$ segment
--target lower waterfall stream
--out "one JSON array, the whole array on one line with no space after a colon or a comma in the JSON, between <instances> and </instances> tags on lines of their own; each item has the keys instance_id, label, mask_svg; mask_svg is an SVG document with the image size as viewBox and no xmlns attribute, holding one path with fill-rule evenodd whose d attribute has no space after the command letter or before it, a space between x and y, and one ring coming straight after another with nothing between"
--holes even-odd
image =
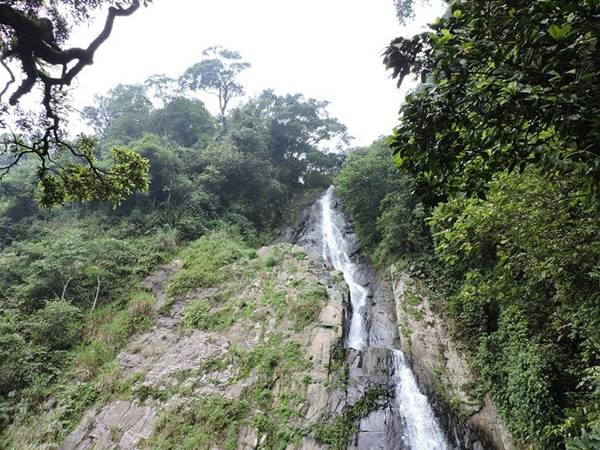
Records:
<instances>
[{"instance_id":1,"label":"lower waterfall stream","mask_svg":"<svg viewBox=\"0 0 600 450\"><path fill-rule=\"evenodd\" d=\"M406 362L404 354L390 343L382 349L390 353L389 385L393 386L394 398L388 413L392 420L399 423L400 432L390 437L391 433L387 433L385 424L379 426L384 431L378 431L379 435L386 436L375 443L373 439L358 448L367 448L425 450L447 450L451 448L444 435L426 396L420 392L414 375ZM350 291L351 314L346 339L346 347L364 353L381 348L381 341L373 336L371 330L367 326L365 318L370 307L370 288L361 283L359 266L352 260L350 245L343 230L346 226L346 220L343 214L335 208L334 188L330 187L319 201L322 239L322 255L325 261L342 273Z\"/></svg>"}]
</instances>

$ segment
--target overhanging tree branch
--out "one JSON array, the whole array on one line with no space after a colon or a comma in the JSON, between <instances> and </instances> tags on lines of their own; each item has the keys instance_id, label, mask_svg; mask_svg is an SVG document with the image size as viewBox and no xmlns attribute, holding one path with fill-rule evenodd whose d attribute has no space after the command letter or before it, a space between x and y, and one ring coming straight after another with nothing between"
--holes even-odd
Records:
<instances>
[{"instance_id":1,"label":"overhanging tree branch","mask_svg":"<svg viewBox=\"0 0 600 450\"><path fill-rule=\"evenodd\" d=\"M77 48L72 48L64 50L59 49L54 42L54 37L51 27L44 26L45 22L37 19L31 18L7 5L0 5L0 24L6 25L14 30L17 40L16 47L10 50L11 56L17 56L21 61L22 67L26 77L19 88L11 95L9 103L14 106L22 96L30 92L34 85L39 80L45 85L56 85L60 86L69 85L85 66L92 64L96 50L108 39L112 31L116 17L131 16L140 6L140 0L133 0L130 7L110 6L103 29L99 35L91 42L87 49ZM44 75L39 71L35 63L36 59L49 64L65 66L73 62L78 61L71 69L64 71L61 77L55 78Z\"/></svg>"}]
</instances>

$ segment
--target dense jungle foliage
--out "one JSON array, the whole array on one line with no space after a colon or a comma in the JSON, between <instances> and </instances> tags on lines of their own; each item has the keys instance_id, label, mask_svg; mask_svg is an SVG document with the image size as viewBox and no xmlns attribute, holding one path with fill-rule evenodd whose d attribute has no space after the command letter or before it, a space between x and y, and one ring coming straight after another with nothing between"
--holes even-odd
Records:
<instances>
[{"instance_id":1,"label":"dense jungle foliage","mask_svg":"<svg viewBox=\"0 0 600 450\"><path fill-rule=\"evenodd\" d=\"M138 154L149 170L146 192L135 192L117 206L101 202L71 203L48 211L30 193L36 176L36 159L26 157L2 179L5 188L0 196L0 430L17 417L24 418L38 412L50 394L59 396L70 409L64 411L64 423L77 416L75 398L84 406L86 393L77 391L80 382L102 376L130 335L148 326L153 297L142 287L141 280L161 263L168 262L179 248L215 230L226 228L229 234L253 246L268 240L274 230L285 221L286 208L295 198L318 187L319 192L331 183L331 173L341 164L342 154L327 152L331 143L347 141L345 127L326 113L327 103L297 95L278 95L268 90L228 112L227 119L213 117L201 102L187 92L172 88L173 81L156 75L143 84L116 86L84 111L96 134L93 156L100 166L113 152L130 151Z\"/></svg>"},{"instance_id":2,"label":"dense jungle foliage","mask_svg":"<svg viewBox=\"0 0 600 450\"><path fill-rule=\"evenodd\" d=\"M11 440L10 427L23 435L30 431L30 418L54 408L55 428L35 432L56 443L97 399L112 389L128 389L124 380L115 380L115 357L132 335L148 328L154 300L141 281L159 266L180 255L185 267L168 287L170 296L219 278L219 270L236 255L256 255L252 247L269 240L276 228L285 223L294 200L328 187L335 175L337 191L372 262L381 269L400 261L435 290L435 302L472 367L482 391L489 392L520 449L600 450L600 0L451 0L447 14L423 34L393 40L383 55L385 65L399 81L415 75L422 82L405 100L394 135L345 156L331 150L349 142L345 127L326 113L327 103L297 95L278 95L269 89L231 109L232 99L244 95L236 76L250 66L238 53L218 47L207 49L203 60L187 69L178 81L156 74L140 84L117 85L82 112L94 135L71 140L66 135L66 100L62 91L92 59L96 48L61 50L75 24L89 23L98 7L109 6L107 21L130 15L151 1L0 1L1 59L23 71L6 86L16 83L10 107L37 87L42 93L41 110L15 122L17 133L4 135L5 150L0 157L0 447ZM164 447L174 446L168 429L193 429L202 438L213 424L202 415L203 429L174 414L164 422ZM274 359L302 365L302 356L281 337L274 354L257 360L267 373ZM209 399L199 407L208 416L216 411L219 421L235 420L242 410ZM357 411L345 411L342 440L325 426L320 431L324 442L345 444ZM185 321L201 330L210 312L200 303L187 313ZM418 0L394 0L401 22L415 16ZM195 92L210 91L219 98L219 116L212 116ZM316 314L313 302L297 304L299 325ZM0 105L0 127L7 129L9 105ZM266 390L259 393L264 404L273 404Z\"/></svg>"},{"instance_id":3,"label":"dense jungle foliage","mask_svg":"<svg viewBox=\"0 0 600 450\"><path fill-rule=\"evenodd\" d=\"M385 53L385 62L400 79L414 72L424 81L407 99L401 110L400 124L391 138L350 155L336 181L338 192L374 262L381 267L400 259L409 260L414 274L426 278L447 298L442 310L484 388L489 391L521 449L600 449L600 204L598 198L598 89L600 79L598 36L599 1L472 2L454 0L447 15L432 26L431 31L410 39L396 38Z\"/></svg>"}]
</instances>

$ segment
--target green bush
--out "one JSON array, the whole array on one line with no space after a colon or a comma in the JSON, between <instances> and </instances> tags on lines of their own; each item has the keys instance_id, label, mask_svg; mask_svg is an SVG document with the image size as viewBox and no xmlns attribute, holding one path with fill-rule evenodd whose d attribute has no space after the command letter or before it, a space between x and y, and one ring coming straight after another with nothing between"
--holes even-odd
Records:
<instances>
[{"instance_id":1,"label":"green bush","mask_svg":"<svg viewBox=\"0 0 600 450\"><path fill-rule=\"evenodd\" d=\"M30 328L33 342L40 345L44 345L53 350L66 350L74 346L80 341L83 324L83 316L80 309L66 301L48 301L42 310L37 312L30 323Z\"/></svg>"},{"instance_id":2,"label":"green bush","mask_svg":"<svg viewBox=\"0 0 600 450\"><path fill-rule=\"evenodd\" d=\"M421 204L418 196L414 194L414 187L410 178L394 167L390 149L383 139L368 147L350 154L335 180L336 191L340 197L345 211L353 218L356 231L361 239L361 244L376 265L381 267L395 258L409 255L414 256L432 251L431 237L425 221L427 213Z\"/></svg>"},{"instance_id":3,"label":"green bush","mask_svg":"<svg viewBox=\"0 0 600 450\"><path fill-rule=\"evenodd\" d=\"M191 328L195 328L204 331L219 331L227 328L232 325L233 321L232 312L228 307L223 307L217 303L220 299L211 299L201 299L192 301L188 304L184 313L184 325Z\"/></svg>"},{"instance_id":4,"label":"green bush","mask_svg":"<svg viewBox=\"0 0 600 450\"><path fill-rule=\"evenodd\" d=\"M296 298L287 305L291 314L295 331L300 331L309 325L315 323L322 309L327 296L325 290L319 286L314 286L300 292L296 296Z\"/></svg>"},{"instance_id":5,"label":"green bush","mask_svg":"<svg viewBox=\"0 0 600 450\"><path fill-rule=\"evenodd\" d=\"M169 281L167 291L170 296L185 294L193 289L214 285L223 279L222 267L247 254L248 249L239 237L234 234L223 231L219 231L202 237L191 244L181 252L180 256L183 266Z\"/></svg>"},{"instance_id":6,"label":"green bush","mask_svg":"<svg viewBox=\"0 0 600 450\"><path fill-rule=\"evenodd\" d=\"M84 379L88 380L94 377L99 372L103 365L112 360L116 354L113 347L107 343L99 339L95 339L88 344L83 345L76 349L74 355L75 366L77 371Z\"/></svg>"},{"instance_id":7,"label":"green bush","mask_svg":"<svg viewBox=\"0 0 600 450\"><path fill-rule=\"evenodd\" d=\"M600 216L596 207L580 201L584 187L578 179L548 180L531 170L521 174L501 175L492 183L486 200L458 196L435 208L431 221L436 250L442 259L461 281L460 290L451 298L448 310L456 333L470 352L477 354L474 364L519 443L535 448L555 448L564 444L565 439L576 438L582 429L591 429L600 417L597 399L589 395L590 384L586 382L587 371L598 365L600 344L599 336L600 322L598 262L600 258Z\"/></svg>"},{"instance_id":8,"label":"green bush","mask_svg":"<svg viewBox=\"0 0 600 450\"><path fill-rule=\"evenodd\" d=\"M126 308L118 309L115 305L102 308L91 315L86 332L88 343L82 345L77 348L74 356L76 369L83 377L89 379L96 375L103 366L114 358L119 350L124 346L132 335L146 330L151 324L151 315L153 311L154 299L148 292L137 292L131 296Z\"/></svg>"},{"instance_id":9,"label":"green bush","mask_svg":"<svg viewBox=\"0 0 600 450\"><path fill-rule=\"evenodd\" d=\"M17 333L14 325L4 321L0 321L0 395L5 395L14 390L23 387L24 383L23 377L27 367L23 364L27 354L28 350L27 344L21 335Z\"/></svg>"},{"instance_id":10,"label":"green bush","mask_svg":"<svg viewBox=\"0 0 600 450\"><path fill-rule=\"evenodd\" d=\"M196 401L190 405L184 405L174 410L164 413L159 419L154 434L146 443L150 448L163 449L181 448L191 450L196 449L213 448L218 444L224 444L223 449L236 449L237 433L241 425L241 421L247 412L248 404L241 400L230 400L216 395L206 397Z\"/></svg>"}]
</instances>

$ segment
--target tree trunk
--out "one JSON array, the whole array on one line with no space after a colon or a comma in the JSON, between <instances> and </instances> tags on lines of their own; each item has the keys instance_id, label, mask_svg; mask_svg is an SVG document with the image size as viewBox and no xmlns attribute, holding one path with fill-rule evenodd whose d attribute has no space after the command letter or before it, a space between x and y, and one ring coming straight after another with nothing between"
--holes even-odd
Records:
<instances>
[{"instance_id":1,"label":"tree trunk","mask_svg":"<svg viewBox=\"0 0 600 450\"><path fill-rule=\"evenodd\" d=\"M63 287L62 293L60 299L62 302L65 298L65 297L69 284L72 279L73 278L69 277Z\"/></svg>"},{"instance_id":2,"label":"tree trunk","mask_svg":"<svg viewBox=\"0 0 600 450\"><path fill-rule=\"evenodd\" d=\"M100 289L100 278L98 275L97 280L97 286L95 295L92 307L92 311L95 309L99 295Z\"/></svg>"}]
</instances>

